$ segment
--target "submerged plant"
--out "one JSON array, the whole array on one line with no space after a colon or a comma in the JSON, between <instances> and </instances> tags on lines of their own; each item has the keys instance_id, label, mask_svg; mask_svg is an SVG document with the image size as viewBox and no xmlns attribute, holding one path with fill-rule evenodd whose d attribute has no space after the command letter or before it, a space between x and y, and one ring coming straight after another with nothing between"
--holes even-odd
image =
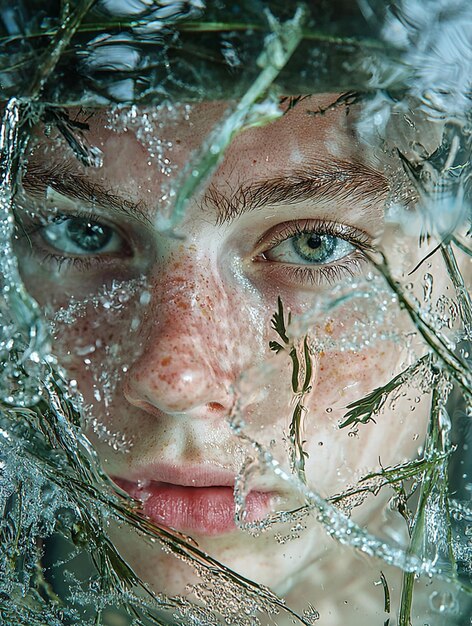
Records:
<instances>
[{"instance_id":1,"label":"submerged plant","mask_svg":"<svg viewBox=\"0 0 472 626\"><path fill-rule=\"evenodd\" d=\"M295 345L288 337L287 330L291 320L290 311L286 321L282 301L279 295L278 300L278 309L272 318L272 327L284 345L276 341L271 341L269 345L270 349L278 354L282 351L288 352L292 365L291 385L294 396L293 400L295 405L290 423L289 432L291 451L291 463L292 471L297 472L301 480L306 484L305 467L305 460L309 455L303 448L304 443L302 437L303 423L307 410L304 404L305 397L310 393L312 386L313 365L307 335Z\"/></svg>"}]
</instances>

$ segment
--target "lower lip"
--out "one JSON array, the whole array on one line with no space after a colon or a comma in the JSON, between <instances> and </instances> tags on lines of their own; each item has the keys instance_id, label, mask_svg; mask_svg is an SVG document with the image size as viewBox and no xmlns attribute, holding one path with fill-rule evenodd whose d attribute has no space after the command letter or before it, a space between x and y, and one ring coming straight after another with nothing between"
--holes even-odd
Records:
<instances>
[{"instance_id":1,"label":"lower lip","mask_svg":"<svg viewBox=\"0 0 472 626\"><path fill-rule=\"evenodd\" d=\"M115 478L116 484L134 498L142 502L144 512L153 522L173 528L179 531L205 536L213 536L231 532L237 529L234 519L235 511L234 492L232 487L189 487L157 482L151 482L142 487L135 483ZM269 512L272 493L253 491L248 494L246 500L247 522L261 519Z\"/></svg>"}]
</instances>

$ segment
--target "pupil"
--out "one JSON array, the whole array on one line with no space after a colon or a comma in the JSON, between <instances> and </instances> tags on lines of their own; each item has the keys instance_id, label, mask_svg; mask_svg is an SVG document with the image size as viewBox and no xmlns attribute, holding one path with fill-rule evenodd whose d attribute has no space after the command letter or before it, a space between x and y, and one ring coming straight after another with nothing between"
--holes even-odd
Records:
<instances>
[{"instance_id":1,"label":"pupil","mask_svg":"<svg viewBox=\"0 0 472 626\"><path fill-rule=\"evenodd\" d=\"M297 254L298 254L305 260L312 263L322 264L328 262L331 258L336 248L337 238L329 235L310 233L303 233L292 239L292 244Z\"/></svg>"},{"instance_id":2,"label":"pupil","mask_svg":"<svg viewBox=\"0 0 472 626\"><path fill-rule=\"evenodd\" d=\"M78 219L72 219L68 222L67 229L67 234L74 243L81 248L89 252L96 252L103 248L110 240L112 236L112 230L109 228L93 222L88 222Z\"/></svg>"},{"instance_id":3,"label":"pupil","mask_svg":"<svg viewBox=\"0 0 472 626\"><path fill-rule=\"evenodd\" d=\"M317 249L323 244L319 235L312 234L306 242L308 247L312 249Z\"/></svg>"}]
</instances>

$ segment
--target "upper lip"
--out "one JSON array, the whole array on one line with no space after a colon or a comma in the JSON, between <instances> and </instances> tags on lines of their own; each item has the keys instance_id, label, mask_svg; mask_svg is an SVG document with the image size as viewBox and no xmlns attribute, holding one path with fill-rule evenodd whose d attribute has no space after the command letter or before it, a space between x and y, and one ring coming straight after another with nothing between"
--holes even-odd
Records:
<instances>
[{"instance_id":1,"label":"upper lip","mask_svg":"<svg viewBox=\"0 0 472 626\"><path fill-rule=\"evenodd\" d=\"M236 472L212 466L202 465L191 465L183 463L181 464L157 464L149 465L138 470L133 470L126 476L119 477L130 482L138 482L146 481L159 482L182 486L195 487L208 487L215 486L234 487Z\"/></svg>"}]
</instances>

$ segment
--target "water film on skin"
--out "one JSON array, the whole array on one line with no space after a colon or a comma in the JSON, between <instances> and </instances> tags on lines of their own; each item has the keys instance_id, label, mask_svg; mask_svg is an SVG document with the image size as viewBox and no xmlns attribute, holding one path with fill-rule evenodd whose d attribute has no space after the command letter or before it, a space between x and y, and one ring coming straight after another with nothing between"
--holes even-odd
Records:
<instances>
[{"instance_id":1,"label":"water film on skin","mask_svg":"<svg viewBox=\"0 0 472 626\"><path fill-rule=\"evenodd\" d=\"M472 624L471 293L472 8L467 0L271 2L207 2L200 0L94 0L1 2L0 9L1 176L0 181L1 294L0 299L0 623L10 626L249 625L320 624L464 626ZM131 467L152 437L152 420L137 399L144 383L136 371L150 372L157 359L172 375L190 366L189 351L217 376L218 401L209 403L221 422L203 436L191 420L172 426L184 413L169 379L162 377L168 427L157 430L155 450L200 445L212 463L229 458L234 468L234 530L230 538L179 532L145 514L147 479L132 492L111 480L113 467ZM129 230L141 233L139 263L109 235L110 264L100 273L92 264L76 272L62 259L54 270L33 248L40 235L52 248L81 201L89 204L104 180L109 206L119 206L115 162L121 162L129 198L142 187L155 209L147 223ZM336 187L359 227L306 218L291 232L273 220L280 175L270 188L245 185L245 177L273 137L278 141L277 157L294 163L291 190L284 186L280 202L298 212L300 188L314 182L329 194ZM218 250L219 271L205 270L195 235L199 208L215 205L236 212ZM335 260L310 273L290 260L322 244ZM70 200L65 183L68 168L79 172L81 197ZM94 237L109 233L97 220L95 211L84 214ZM272 227L262 243L252 233L263 218ZM258 516L257 493L276 494ZM317 158L305 163L312 136L318 137ZM252 215L241 215L246 198L259 205ZM214 391L203 370L199 389ZM139 160L127 157L131 145L139 146ZM308 131L289 144L302 122ZM178 398L190 396L183 385Z\"/></svg>"}]
</instances>

